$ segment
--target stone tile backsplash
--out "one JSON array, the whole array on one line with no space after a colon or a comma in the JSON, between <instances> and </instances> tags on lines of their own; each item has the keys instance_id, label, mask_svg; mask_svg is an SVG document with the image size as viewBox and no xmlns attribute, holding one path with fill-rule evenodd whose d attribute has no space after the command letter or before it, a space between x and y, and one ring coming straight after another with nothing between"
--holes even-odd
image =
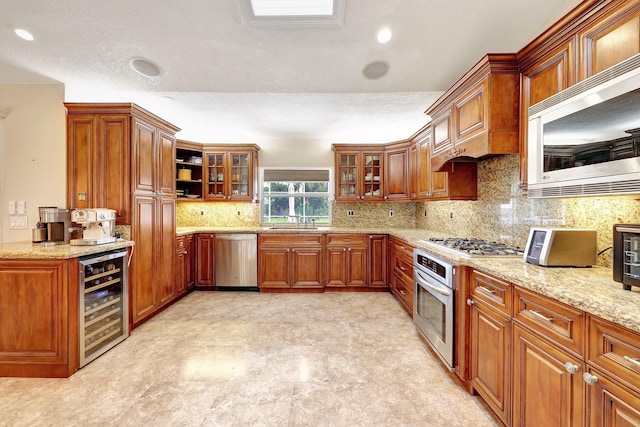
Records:
<instances>
[{"instance_id":1,"label":"stone tile backsplash","mask_svg":"<svg viewBox=\"0 0 640 427\"><path fill-rule=\"evenodd\" d=\"M522 195L519 188L519 155L498 156L478 163L478 200L465 202L461 201L445 201L416 203L416 227L434 230L462 237L474 237L502 242L511 245L525 247L530 227L537 226L581 228L595 228L598 233L598 250L601 251L612 246L612 226L616 223L640 223L640 204L637 199L630 197L595 197L552 199L530 199ZM611 249L598 257L598 265L611 267Z\"/></svg>"}]
</instances>

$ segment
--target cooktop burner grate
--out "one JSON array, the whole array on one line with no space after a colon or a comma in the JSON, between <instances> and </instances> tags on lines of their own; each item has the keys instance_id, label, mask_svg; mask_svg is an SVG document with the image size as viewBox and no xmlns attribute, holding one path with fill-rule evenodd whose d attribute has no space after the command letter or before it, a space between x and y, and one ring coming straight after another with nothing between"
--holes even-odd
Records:
<instances>
[{"instance_id":1,"label":"cooktop burner grate","mask_svg":"<svg viewBox=\"0 0 640 427\"><path fill-rule=\"evenodd\" d=\"M508 246L504 244L495 242L490 242L482 239L466 238L434 238L423 239L424 242L432 244L442 248L448 249L456 253L468 256L517 256L522 257L525 251L518 247Z\"/></svg>"}]
</instances>

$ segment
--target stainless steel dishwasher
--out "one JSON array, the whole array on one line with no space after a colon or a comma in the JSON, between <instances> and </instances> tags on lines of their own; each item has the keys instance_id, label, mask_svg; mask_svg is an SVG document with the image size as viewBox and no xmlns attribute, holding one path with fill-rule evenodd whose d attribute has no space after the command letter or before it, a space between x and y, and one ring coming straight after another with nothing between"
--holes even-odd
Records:
<instances>
[{"instance_id":1,"label":"stainless steel dishwasher","mask_svg":"<svg viewBox=\"0 0 640 427\"><path fill-rule=\"evenodd\" d=\"M215 241L215 253L214 251L216 287L220 290L258 290L257 281L257 234L250 234L238 233L236 234L216 234Z\"/></svg>"}]
</instances>

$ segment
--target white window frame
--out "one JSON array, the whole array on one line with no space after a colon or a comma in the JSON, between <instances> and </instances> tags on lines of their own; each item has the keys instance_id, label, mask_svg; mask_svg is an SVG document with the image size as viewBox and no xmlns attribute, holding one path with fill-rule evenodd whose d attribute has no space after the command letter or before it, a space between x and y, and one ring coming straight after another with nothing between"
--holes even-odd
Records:
<instances>
[{"instance_id":1,"label":"white window frame","mask_svg":"<svg viewBox=\"0 0 640 427\"><path fill-rule=\"evenodd\" d=\"M282 171L291 170L311 170L328 171L329 178L328 183L328 203L329 209L328 213L329 219L329 223L325 225L329 227L332 223L332 211L331 204L335 201L334 192L334 167L259 167L258 172L259 176L259 180L258 184L259 188L258 194L259 200L259 208L260 210L259 214L261 227L271 225L263 222L264 202L264 174L265 170L284 170ZM311 196L318 193L308 193Z\"/></svg>"}]
</instances>

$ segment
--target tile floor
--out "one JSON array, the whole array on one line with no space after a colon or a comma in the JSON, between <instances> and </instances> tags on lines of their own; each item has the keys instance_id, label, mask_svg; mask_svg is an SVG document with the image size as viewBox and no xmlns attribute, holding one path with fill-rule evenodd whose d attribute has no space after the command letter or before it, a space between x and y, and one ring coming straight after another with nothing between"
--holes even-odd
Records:
<instances>
[{"instance_id":1,"label":"tile floor","mask_svg":"<svg viewBox=\"0 0 640 427\"><path fill-rule=\"evenodd\" d=\"M493 426L497 425L479 402L452 381L417 337L411 320L389 293L274 294L223 292L194 292L132 332L131 337L67 379L0 378L0 426L442 426Z\"/></svg>"}]
</instances>

